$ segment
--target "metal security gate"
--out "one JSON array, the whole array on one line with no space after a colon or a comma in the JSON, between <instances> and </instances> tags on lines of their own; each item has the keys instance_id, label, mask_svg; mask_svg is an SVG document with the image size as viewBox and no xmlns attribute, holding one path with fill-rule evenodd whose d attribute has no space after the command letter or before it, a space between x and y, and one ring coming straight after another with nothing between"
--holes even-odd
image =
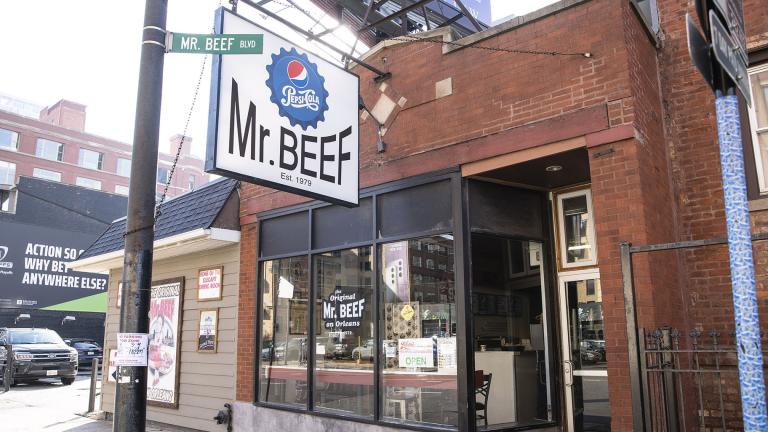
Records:
<instances>
[{"instance_id":1,"label":"metal security gate","mask_svg":"<svg viewBox=\"0 0 768 432\"><path fill-rule=\"evenodd\" d=\"M741 417L738 360L735 333L724 329L679 329L668 327L646 329L638 327L632 259L634 254L689 249L728 244L726 238L637 246L624 242L620 243L624 301L625 305L634 431L666 432L691 431L741 431ZM768 232L752 236L752 242L768 240ZM762 356L766 358L765 343Z\"/></svg>"},{"instance_id":2,"label":"metal security gate","mask_svg":"<svg viewBox=\"0 0 768 432\"><path fill-rule=\"evenodd\" d=\"M740 430L739 390L738 363L736 346L730 344L724 345L722 340L735 340L735 333L724 334L717 330L712 330L706 333L696 330L685 333L669 327L649 331L641 329L640 355L645 427L649 431L717 431ZM763 350L764 358L768 351Z\"/></svg>"}]
</instances>

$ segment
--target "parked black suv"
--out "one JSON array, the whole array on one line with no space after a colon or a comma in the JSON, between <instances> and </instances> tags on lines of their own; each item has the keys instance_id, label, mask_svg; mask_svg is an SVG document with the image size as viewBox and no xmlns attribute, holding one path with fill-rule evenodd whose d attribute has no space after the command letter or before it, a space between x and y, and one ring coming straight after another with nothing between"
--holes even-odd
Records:
<instances>
[{"instance_id":1,"label":"parked black suv","mask_svg":"<svg viewBox=\"0 0 768 432\"><path fill-rule=\"evenodd\" d=\"M103 350L99 343L93 339L79 338L65 338L64 341L67 345L76 349L78 353L78 362L80 366L90 367L94 358L99 359L99 364L101 365L103 354Z\"/></svg>"},{"instance_id":2,"label":"parked black suv","mask_svg":"<svg viewBox=\"0 0 768 432\"><path fill-rule=\"evenodd\" d=\"M65 385L73 384L78 371L78 355L76 350L68 346L55 331L47 329L25 328L0 328L0 345L12 344L14 369L11 383L56 377ZM6 349L0 347L0 360L2 364L0 378L5 376L5 364Z\"/></svg>"}]
</instances>

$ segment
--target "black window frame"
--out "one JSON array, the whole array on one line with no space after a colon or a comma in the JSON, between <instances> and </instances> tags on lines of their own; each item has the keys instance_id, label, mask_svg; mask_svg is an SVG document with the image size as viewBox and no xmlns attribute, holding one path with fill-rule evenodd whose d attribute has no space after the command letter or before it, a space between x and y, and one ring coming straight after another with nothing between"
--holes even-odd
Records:
<instances>
[{"instance_id":1,"label":"black window frame","mask_svg":"<svg viewBox=\"0 0 768 432\"><path fill-rule=\"evenodd\" d=\"M254 349L254 405L261 407L382 426L422 431L441 431L474 430L473 416L469 416L469 390L471 385L466 366L467 347L469 347L464 330L468 317L467 313L466 278L464 270L469 265L465 261L464 248L466 244L464 232L466 210L465 181L456 167L363 189L360 193L360 201L369 197L372 201L372 231L370 240L353 243L343 243L333 246L314 249L313 238L313 211L334 205L317 201L258 213L258 239L262 238L262 223L267 220L307 211L308 237L307 242L309 249L277 255L262 255L261 243L257 244L256 263L256 317L254 325L254 347L259 347L262 328L263 299L261 295L261 283L264 262L289 257L307 256L308 263L310 298L316 298L317 292L313 255L339 250L361 247L371 247L373 270L373 304L375 316L374 339L379 342L384 318L381 309L384 292L381 288L380 275L381 271L380 254L381 245L393 242L447 234L453 236L454 262L454 285L456 292L457 324L457 398L458 422L456 428L385 421L381 411L383 382L381 352L378 342L374 346L374 415L372 419L352 415L315 411L314 395L315 343L308 343L307 386L307 409L259 401L261 366L260 349ZM450 193L449 222L448 227L385 237L379 235L378 196L447 180ZM313 337L316 332L315 308L309 308L309 336Z\"/></svg>"}]
</instances>

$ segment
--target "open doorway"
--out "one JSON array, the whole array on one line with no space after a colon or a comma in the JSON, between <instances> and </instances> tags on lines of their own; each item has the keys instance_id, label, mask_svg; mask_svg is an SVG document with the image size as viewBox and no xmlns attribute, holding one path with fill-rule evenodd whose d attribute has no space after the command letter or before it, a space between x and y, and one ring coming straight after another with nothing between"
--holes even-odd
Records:
<instances>
[{"instance_id":1,"label":"open doorway","mask_svg":"<svg viewBox=\"0 0 768 432\"><path fill-rule=\"evenodd\" d=\"M548 382L548 352L546 332L548 325L544 306L547 300L541 269L542 242L520 240L485 234L472 234L472 311L475 376L476 420L478 430L496 430L549 422L551 405Z\"/></svg>"}]
</instances>

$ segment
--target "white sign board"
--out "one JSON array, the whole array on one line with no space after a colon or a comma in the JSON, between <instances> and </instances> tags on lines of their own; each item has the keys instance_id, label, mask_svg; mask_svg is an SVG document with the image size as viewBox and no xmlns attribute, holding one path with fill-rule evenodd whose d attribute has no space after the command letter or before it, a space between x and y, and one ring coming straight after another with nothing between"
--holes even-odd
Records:
<instances>
[{"instance_id":1,"label":"white sign board","mask_svg":"<svg viewBox=\"0 0 768 432\"><path fill-rule=\"evenodd\" d=\"M117 333L117 352L115 356L115 364L118 366L147 366L148 350L148 334L138 333Z\"/></svg>"},{"instance_id":2,"label":"white sign board","mask_svg":"<svg viewBox=\"0 0 768 432\"><path fill-rule=\"evenodd\" d=\"M434 344L432 338L414 338L412 339L401 339L398 341L399 367L434 367L434 361L433 348Z\"/></svg>"},{"instance_id":3,"label":"white sign board","mask_svg":"<svg viewBox=\"0 0 768 432\"><path fill-rule=\"evenodd\" d=\"M359 191L359 161L358 110L359 78L338 66L302 49L228 10L219 8L216 18L216 33L233 34L263 34L263 55L214 55L206 164L206 171L314 198L349 206L357 206Z\"/></svg>"},{"instance_id":4,"label":"white sign board","mask_svg":"<svg viewBox=\"0 0 768 432\"><path fill-rule=\"evenodd\" d=\"M445 369L457 369L457 362L456 337L448 337L446 338L437 338L437 347L438 367L440 370Z\"/></svg>"}]
</instances>

